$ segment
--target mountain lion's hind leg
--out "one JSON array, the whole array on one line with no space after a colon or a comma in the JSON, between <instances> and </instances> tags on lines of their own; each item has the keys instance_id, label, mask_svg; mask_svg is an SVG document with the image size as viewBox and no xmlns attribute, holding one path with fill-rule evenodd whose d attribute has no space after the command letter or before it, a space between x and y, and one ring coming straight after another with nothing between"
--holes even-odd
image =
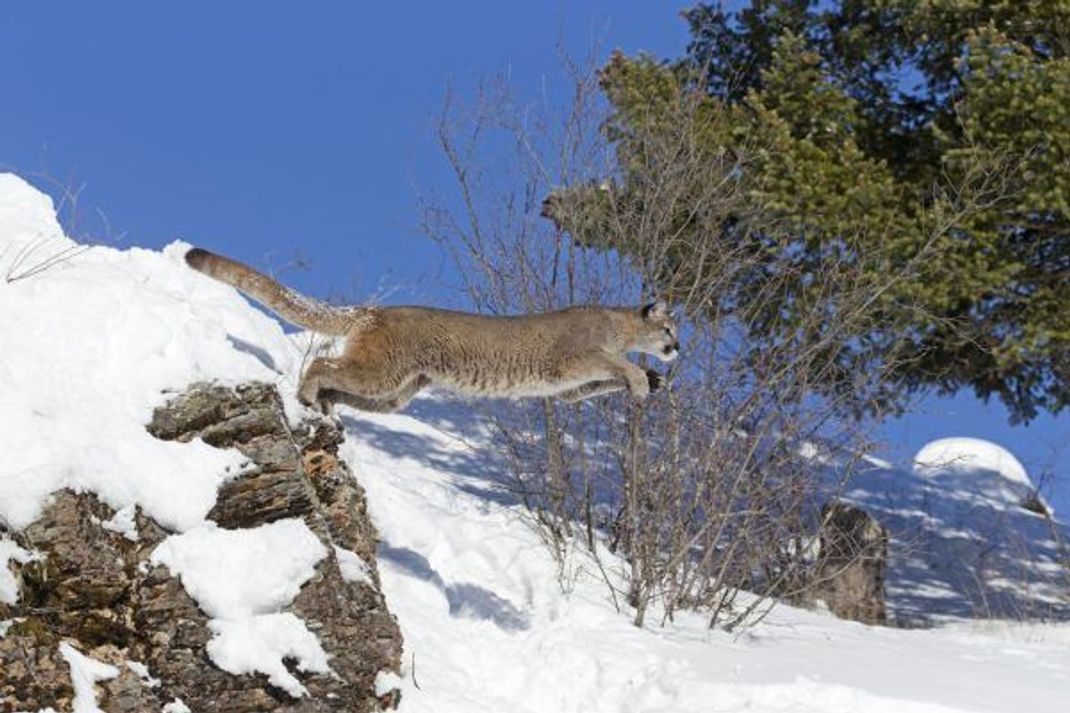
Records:
<instances>
[{"instance_id":1,"label":"mountain lion's hind leg","mask_svg":"<svg viewBox=\"0 0 1070 713\"><path fill-rule=\"evenodd\" d=\"M311 364L303 377L298 396L302 403L309 405L324 401L343 403L368 411L388 412L400 409L422 388L429 384L430 380L422 374L404 374L384 368L371 368L351 359L341 358L317 358Z\"/></svg>"},{"instance_id":2,"label":"mountain lion's hind leg","mask_svg":"<svg viewBox=\"0 0 1070 713\"><path fill-rule=\"evenodd\" d=\"M387 404L390 406L392 411L396 411L405 407L419 391L431 384L431 379L424 374L420 374L411 379L391 398L387 400Z\"/></svg>"},{"instance_id":3,"label":"mountain lion's hind leg","mask_svg":"<svg viewBox=\"0 0 1070 713\"><path fill-rule=\"evenodd\" d=\"M430 384L430 379L422 374L410 380L399 392L388 397L376 398L369 398L334 389L322 389L319 393L320 400L349 406L360 410L379 413L390 413L398 411L405 407L420 390Z\"/></svg>"},{"instance_id":4,"label":"mountain lion's hind leg","mask_svg":"<svg viewBox=\"0 0 1070 713\"><path fill-rule=\"evenodd\" d=\"M334 360L324 358L315 358L302 376L297 393L299 402L306 406L313 406L319 404L319 393L321 386L321 377L326 370L339 368L333 364ZM326 365L331 362L330 368Z\"/></svg>"},{"instance_id":5,"label":"mountain lion's hind leg","mask_svg":"<svg viewBox=\"0 0 1070 713\"><path fill-rule=\"evenodd\" d=\"M400 375L383 368L372 368L349 359L320 357L313 360L303 376L298 392L298 398L304 405L311 405L320 401L320 391L339 391L358 397L374 400L386 400L396 396L413 376L407 375Z\"/></svg>"}]
</instances>

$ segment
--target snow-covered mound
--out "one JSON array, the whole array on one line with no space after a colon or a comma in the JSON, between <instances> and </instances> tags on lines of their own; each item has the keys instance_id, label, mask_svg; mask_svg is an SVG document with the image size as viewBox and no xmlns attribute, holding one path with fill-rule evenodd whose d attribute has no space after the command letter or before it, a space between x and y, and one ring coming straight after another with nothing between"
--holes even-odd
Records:
<instances>
[{"instance_id":1,"label":"snow-covered mound","mask_svg":"<svg viewBox=\"0 0 1070 713\"><path fill-rule=\"evenodd\" d=\"M245 459L205 445L171 443L152 438L143 427L166 391L181 388L194 381L216 379L234 383L245 380L285 381L301 357L277 323L253 309L232 290L192 273L181 260L187 246L177 242L162 252L95 247L19 281L0 281L0 334L6 335L0 368L0 412L4 426L0 430L0 523L18 529L35 519L47 495L63 487L95 492L117 510L136 503L161 524L181 531L200 523L214 502L217 487ZM39 244L42 259L55 252L41 241L64 242L48 198L9 174L0 175L0 276L22 255L24 268L38 258L26 244Z\"/></svg>"},{"instance_id":2,"label":"snow-covered mound","mask_svg":"<svg viewBox=\"0 0 1070 713\"><path fill-rule=\"evenodd\" d=\"M636 629L613 606L603 581L580 556L561 573L505 486L506 475L486 449L489 438L477 408L431 395L415 402L404 414L374 415L343 411L348 436L341 452L368 491L369 508L383 539L379 551L383 589L405 635L402 711L626 712L768 711L938 713L958 711L1062 711L1070 678L1070 629L1063 625L978 627L966 624L925 632L872 628L782 606L756 627L736 635L708 630L704 617L683 614L667 625ZM240 466L236 455L197 444L168 443L148 437L144 427L154 407L195 380L271 380L291 402L303 352L275 322L247 304L235 291L187 269L180 258L186 246L177 243L161 252L96 248L29 278L0 284L0 423L0 523L17 530L33 519L52 490L68 487L97 494L115 508L136 504L177 534L156 558L195 569L196 600L219 620L268 615L255 587L224 588L212 579L242 572L242 547L198 547L192 562L182 554L184 545L202 536L217 487ZM951 491L904 470L877 467L858 482L850 496L875 508L878 516L949 541L978 521L954 522ZM6 273L14 249L37 236L58 234L47 200L13 176L0 176L0 276ZM898 602L914 593L950 596L946 578L925 579L926 556L916 551L918 563L899 566ZM286 600L308 573L303 559L282 582L269 579ZM229 651L235 660L253 660L256 651ZM239 602L219 595L253 589ZM1052 537L1029 530L1033 543ZM222 567L202 562L218 553ZM6 548L6 556L29 557Z\"/></svg>"},{"instance_id":3,"label":"snow-covered mound","mask_svg":"<svg viewBox=\"0 0 1070 713\"><path fill-rule=\"evenodd\" d=\"M1011 452L996 444L980 439L959 437L938 439L922 447L914 458L914 470L923 476L934 477L950 472L985 472L995 474L1011 482L1029 488L1034 487L1025 468Z\"/></svg>"},{"instance_id":4,"label":"snow-covered mound","mask_svg":"<svg viewBox=\"0 0 1070 713\"><path fill-rule=\"evenodd\" d=\"M975 438L944 438L926 444L913 459L915 473L936 483L949 483L952 487L961 486L972 491L973 496L1012 506L1019 506L1041 515L1053 515L1053 509L1040 495L1025 468L1013 454L995 443Z\"/></svg>"},{"instance_id":5,"label":"snow-covered mound","mask_svg":"<svg viewBox=\"0 0 1070 713\"><path fill-rule=\"evenodd\" d=\"M74 244L63 232L57 220L51 199L31 186L20 178L11 173L0 173L0 242L0 255L6 259L2 267L6 270L15 259L15 253L28 244L35 243L41 245L40 250L68 248Z\"/></svg>"}]
</instances>

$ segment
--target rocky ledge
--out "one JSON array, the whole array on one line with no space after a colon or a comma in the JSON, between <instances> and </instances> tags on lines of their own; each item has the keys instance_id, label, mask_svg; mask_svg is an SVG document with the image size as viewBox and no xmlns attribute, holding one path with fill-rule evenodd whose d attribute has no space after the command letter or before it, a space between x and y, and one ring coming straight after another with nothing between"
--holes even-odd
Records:
<instances>
[{"instance_id":1,"label":"rocky ledge","mask_svg":"<svg viewBox=\"0 0 1070 713\"><path fill-rule=\"evenodd\" d=\"M34 555L10 562L19 592L17 602L0 607L0 711L72 710L75 698L95 684L71 680L70 649L114 667L113 676L95 683L97 706L110 713L141 711L373 711L397 706L399 693L388 684L400 666L401 634L381 594L375 560L377 534L368 516L364 493L336 452L344 436L330 420L309 420L290 430L274 386L255 382L235 389L199 383L158 409L147 429L158 438L183 442L199 437L215 447L237 447L256 466L224 484L209 518L225 529L252 528L285 518L302 518L329 552L286 610L301 618L329 656L329 673L301 672L295 662L283 661L308 693L298 698L272 685L264 674L232 675L215 666L205 648L212 636L206 616L166 566L150 564L151 553L170 534L139 511L119 515L91 495L59 491L39 519L19 532L2 533L23 551ZM363 562L363 576L354 577L337 558L347 550ZM134 529L114 526L124 516L136 525L136 540L130 536Z\"/></svg>"}]
</instances>

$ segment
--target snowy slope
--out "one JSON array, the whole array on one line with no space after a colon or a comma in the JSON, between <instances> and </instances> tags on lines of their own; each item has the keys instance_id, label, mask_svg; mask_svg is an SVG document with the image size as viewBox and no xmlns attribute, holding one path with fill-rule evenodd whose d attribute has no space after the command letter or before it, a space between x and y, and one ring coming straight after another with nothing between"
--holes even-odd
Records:
<instances>
[{"instance_id":1,"label":"snowy slope","mask_svg":"<svg viewBox=\"0 0 1070 713\"><path fill-rule=\"evenodd\" d=\"M974 439L958 438L938 440L920 449L911 468L901 468L874 460L853 477L844 495L876 516L892 534L887 591L892 617L901 626L923 625L936 620L961 617L1070 620L1070 549L1070 533L1061 521L1023 508L1022 501L1035 493L1023 466L1008 452L994 444Z\"/></svg>"},{"instance_id":2,"label":"snowy slope","mask_svg":"<svg viewBox=\"0 0 1070 713\"><path fill-rule=\"evenodd\" d=\"M406 415L347 414L347 457L365 485L383 542L379 553L385 591L406 637L406 711L676 711L1020 711L1027 690L1030 710L1063 711L1070 685L1070 625L966 624L930 631L871 628L788 607L780 607L756 628L738 637L705 628L702 619L683 617L673 625L638 631L613 610L602 583L580 571L569 583L570 595L561 596L556 570L536 538L526 529L480 449L486 434L464 406L429 397L416 402Z\"/></svg>"},{"instance_id":3,"label":"snowy slope","mask_svg":"<svg viewBox=\"0 0 1070 713\"><path fill-rule=\"evenodd\" d=\"M875 629L781 606L757 627L735 636L705 628L702 618L684 616L665 628L636 629L614 610L604 587L579 557L563 578L501 483L504 475L485 448L487 436L476 408L433 395L416 401L404 414L378 416L343 410L348 439L342 451L368 492L369 506L381 534L380 565L387 600L405 635L402 711L635 712L762 711L825 712L1063 711L1070 688L1070 626L958 623L933 630ZM297 414L292 398L303 350L278 326L231 290L185 268L178 243L160 252L95 248L29 279L0 283L0 392L0 453L0 522L17 529L32 520L51 491L65 486L93 492L118 509L135 503L178 534L160 546L157 558L177 570L196 566L184 583L205 610L222 622L265 615L255 587L226 587L220 572L241 571L244 545L195 548L195 558L184 553L212 529L204 520L218 487L241 466L235 454L187 443L180 450L146 435L143 426L155 406L193 381L263 379L277 384ZM26 243L48 235L58 244L63 240L46 199L18 179L0 173L0 278ZM851 495L912 521L914 511L932 512L911 497L950 502L937 483L894 468L875 468ZM291 597L317 553L294 559L273 588ZM228 650L222 660L256 669L254 651ZM2 543L0 555L27 557ZM294 635L314 654L303 629Z\"/></svg>"},{"instance_id":4,"label":"snowy slope","mask_svg":"<svg viewBox=\"0 0 1070 713\"><path fill-rule=\"evenodd\" d=\"M0 521L18 529L34 520L46 494L64 487L92 490L117 509L136 502L164 526L182 531L200 522L212 506L219 483L245 459L203 444L184 445L155 439L143 429L164 392L204 379L287 381L299 356L277 323L252 309L231 290L191 275L181 260L187 247L176 243L162 253L95 247L36 275L12 282L0 281L0 334L5 335L0 375L5 424L0 431L0 452L5 454L0 480ZM0 174L0 276L54 256L66 245L46 198L10 174ZM272 353L275 364L263 364L250 344Z\"/></svg>"}]
</instances>

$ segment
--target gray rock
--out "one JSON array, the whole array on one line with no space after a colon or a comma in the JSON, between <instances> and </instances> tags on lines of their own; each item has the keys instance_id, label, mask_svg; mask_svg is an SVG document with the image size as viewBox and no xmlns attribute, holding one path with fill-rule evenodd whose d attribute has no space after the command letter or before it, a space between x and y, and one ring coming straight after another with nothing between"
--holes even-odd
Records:
<instances>
[{"instance_id":1,"label":"gray rock","mask_svg":"<svg viewBox=\"0 0 1070 713\"><path fill-rule=\"evenodd\" d=\"M832 502L822 507L822 524L820 538L820 553L813 586L813 596L823 600L832 612L839 617L869 624L886 624L885 589L888 537L887 530L863 509L840 502Z\"/></svg>"}]
</instances>

